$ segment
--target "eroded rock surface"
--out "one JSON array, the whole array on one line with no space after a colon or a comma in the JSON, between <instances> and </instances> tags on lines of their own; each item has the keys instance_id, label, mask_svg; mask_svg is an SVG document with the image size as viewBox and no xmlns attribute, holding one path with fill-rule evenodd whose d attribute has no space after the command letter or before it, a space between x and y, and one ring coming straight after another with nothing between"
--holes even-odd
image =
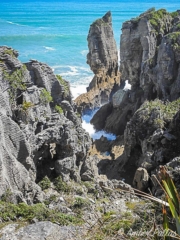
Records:
<instances>
[{"instance_id":1,"label":"eroded rock surface","mask_svg":"<svg viewBox=\"0 0 180 240\"><path fill-rule=\"evenodd\" d=\"M22 239L20 240L46 240L44 239L53 240L65 240L67 239L72 240L76 239L77 240L80 238L75 236L75 231L77 236L80 231L78 228L71 226L60 226L47 221L48 222L40 222L36 223L23 227L19 228L18 224L12 224L7 226L3 228L0 232L2 235L1 240L7 240L11 239L16 240Z\"/></svg>"},{"instance_id":2,"label":"eroded rock surface","mask_svg":"<svg viewBox=\"0 0 180 240\"><path fill-rule=\"evenodd\" d=\"M88 88L87 89L87 93L80 95L75 101L76 103L83 111L96 108L107 102L112 98L112 94L119 85L120 81L120 77L118 67L118 54L116 44L114 38L112 27L112 20L111 13L107 12L102 18L97 20L91 24L88 36L88 44L89 52L87 56L87 62L90 66L91 69L95 75Z\"/></svg>"},{"instance_id":3,"label":"eroded rock surface","mask_svg":"<svg viewBox=\"0 0 180 240\"><path fill-rule=\"evenodd\" d=\"M81 126L81 121L75 112L70 93L67 87L68 86L66 81L55 76L51 68L46 65L35 60L31 61L24 65L17 59L18 53L10 48L0 47L0 86L1 90L0 97L0 124L1 128L0 165L0 177L1 181L0 190L0 196L8 189L21 195L22 199L26 200L31 202L35 200L36 195L40 194L41 188L34 183L39 181L46 176L51 177L61 175L64 180L68 181L72 178L76 180L80 179L80 169L91 143L90 137Z\"/></svg>"},{"instance_id":4,"label":"eroded rock surface","mask_svg":"<svg viewBox=\"0 0 180 240\"><path fill-rule=\"evenodd\" d=\"M120 46L121 62L120 66L121 76L121 89L114 94L112 102L105 105L98 110L91 121L97 130L103 129L109 132L115 133L117 135L124 135L124 152L121 163L118 161L107 166L107 169L111 167L114 171L117 167L121 177L125 178L128 183L133 184L133 176L139 167L145 169L150 175L156 173L158 166L167 164L174 158L179 156L179 100L180 94L179 87L180 79L179 58L180 36L179 32L180 12L169 13L162 9L157 11L150 9L135 19L125 22L122 27L122 32ZM127 79L131 85L131 90L122 90ZM141 190L147 186L143 187L143 181L136 186ZM131 176L127 173L131 172Z\"/></svg>"},{"instance_id":5,"label":"eroded rock surface","mask_svg":"<svg viewBox=\"0 0 180 240\"><path fill-rule=\"evenodd\" d=\"M119 134L123 134L126 124L145 100L153 100L157 98L167 101L173 101L180 97L179 84L180 80L179 63L179 56L180 36L178 28L180 20L180 15L179 11L170 14L163 9L157 11L151 9L136 18L123 23L120 45L120 56L121 88L123 88L123 84L127 79L131 85L131 90L126 91L124 98L121 91L121 97L118 105L116 104L111 106L111 110L109 110L109 115L104 120L104 124L103 128L107 131ZM99 131L97 115L95 115L92 122ZM114 98L117 97L118 93L115 93ZM103 109L101 111L102 116L104 113Z\"/></svg>"}]
</instances>

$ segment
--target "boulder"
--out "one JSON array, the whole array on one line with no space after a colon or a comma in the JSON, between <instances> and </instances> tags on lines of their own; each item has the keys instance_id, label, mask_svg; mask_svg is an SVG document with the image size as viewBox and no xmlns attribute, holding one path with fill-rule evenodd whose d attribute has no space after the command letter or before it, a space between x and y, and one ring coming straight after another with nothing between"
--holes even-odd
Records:
<instances>
[{"instance_id":1,"label":"boulder","mask_svg":"<svg viewBox=\"0 0 180 240\"><path fill-rule=\"evenodd\" d=\"M56 224L49 222L36 222L38 223L31 224L27 226L19 228L19 224L12 224L8 225L0 230L1 236L1 240L7 240L11 239L16 240L22 239L20 240L42 240L47 239L52 240L50 239L57 240L61 239L64 240L68 239L70 240L79 239L74 236L74 232L80 232L80 229L73 226L60 226Z\"/></svg>"},{"instance_id":2,"label":"boulder","mask_svg":"<svg viewBox=\"0 0 180 240\"><path fill-rule=\"evenodd\" d=\"M147 170L145 168L141 168L141 167L137 169L135 173L135 175L133 181L133 186L139 190L141 191L145 191L149 185L149 176Z\"/></svg>"}]
</instances>

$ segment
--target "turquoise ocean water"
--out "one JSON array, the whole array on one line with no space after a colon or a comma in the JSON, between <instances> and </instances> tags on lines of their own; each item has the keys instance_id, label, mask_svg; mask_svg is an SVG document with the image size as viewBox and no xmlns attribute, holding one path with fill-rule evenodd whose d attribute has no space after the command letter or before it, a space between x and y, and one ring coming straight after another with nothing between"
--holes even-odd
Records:
<instances>
[{"instance_id":1,"label":"turquoise ocean water","mask_svg":"<svg viewBox=\"0 0 180 240\"><path fill-rule=\"evenodd\" d=\"M171 0L167 1L163 0L156 1L124 0L89 1L62 0L50 1L46 0L42 1L28 0L26 2L22 0L1 0L0 5L0 45L7 45L19 51L19 59L23 62L27 62L31 59L35 59L48 64L53 68L55 73L61 75L66 79L70 81L72 94L76 97L81 93L85 92L87 87L93 76L93 74L86 62L86 56L88 52L87 39L90 24L98 18L102 17L109 9L112 13L114 34L118 49L120 44L121 27L123 22L137 16L141 13L152 7L156 7L156 9L164 8L171 12L180 9L180 0ZM103 131L96 132L89 122L94 112L89 115L83 115L83 126L90 134L92 138L96 139L104 135L110 140L116 139L114 135L108 134Z\"/></svg>"},{"instance_id":2,"label":"turquoise ocean water","mask_svg":"<svg viewBox=\"0 0 180 240\"><path fill-rule=\"evenodd\" d=\"M63 1L61 0L57 1L43 1L1 0L0 5L0 45L5 45L10 46L19 51L19 59L24 62L34 59L44 62L51 66L57 74L61 74L65 78L70 81L73 94L77 96L80 92L85 91L85 88L91 80L93 75L86 62L86 55L88 51L87 42L87 37L90 24L95 20L103 16L109 10L112 12L114 33L118 48L119 48L120 37L122 22L137 16L144 11L152 7L161 8L165 8L169 11L174 11L180 8L179 0L169 1L162 0L158 1L136 1L123 0L119 1L115 0L110 1L87 1L83 0L75 1L71 0Z\"/></svg>"}]
</instances>

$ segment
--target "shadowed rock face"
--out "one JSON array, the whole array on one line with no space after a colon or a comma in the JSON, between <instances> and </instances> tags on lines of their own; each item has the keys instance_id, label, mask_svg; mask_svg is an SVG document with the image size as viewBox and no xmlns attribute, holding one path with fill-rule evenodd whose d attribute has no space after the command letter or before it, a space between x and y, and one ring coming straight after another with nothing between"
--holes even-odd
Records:
<instances>
[{"instance_id":1,"label":"shadowed rock face","mask_svg":"<svg viewBox=\"0 0 180 240\"><path fill-rule=\"evenodd\" d=\"M87 62L90 66L91 69L95 75L88 88L87 89L87 93L80 95L76 100L77 105L83 109L81 110L92 109L98 107L103 104L108 102L111 98L112 94L119 85L120 79L118 68L118 54L116 44L114 38L112 27L112 20L111 13L107 12L105 16L100 19L96 20L90 27L90 28L87 40L88 40L88 44L89 52L87 56Z\"/></svg>"}]
</instances>

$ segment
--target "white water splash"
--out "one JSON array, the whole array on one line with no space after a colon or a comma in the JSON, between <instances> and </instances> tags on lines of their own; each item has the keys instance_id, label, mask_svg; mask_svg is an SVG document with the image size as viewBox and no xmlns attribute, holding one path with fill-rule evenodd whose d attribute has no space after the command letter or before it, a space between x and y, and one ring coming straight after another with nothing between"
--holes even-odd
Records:
<instances>
[{"instance_id":1,"label":"white water splash","mask_svg":"<svg viewBox=\"0 0 180 240\"><path fill-rule=\"evenodd\" d=\"M82 85L76 86L78 85L71 85L70 87L73 98L74 99L75 99L80 95L84 93L86 93L86 89L88 85Z\"/></svg>"},{"instance_id":2,"label":"white water splash","mask_svg":"<svg viewBox=\"0 0 180 240\"><path fill-rule=\"evenodd\" d=\"M54 51L55 49L56 48L46 46L42 46L48 51Z\"/></svg>"},{"instance_id":3,"label":"white water splash","mask_svg":"<svg viewBox=\"0 0 180 240\"><path fill-rule=\"evenodd\" d=\"M111 141L111 140L115 140L116 138L116 136L114 134L108 133L102 130L103 131L98 131L96 132L93 126L90 122L90 121L94 115L98 110L99 109L97 109L93 111L88 114L84 115L83 115L82 119L83 119L82 127L87 131L94 140L96 139L100 139L102 135L103 136L107 138L107 139Z\"/></svg>"},{"instance_id":4,"label":"white water splash","mask_svg":"<svg viewBox=\"0 0 180 240\"><path fill-rule=\"evenodd\" d=\"M131 90L131 84L128 83L129 80L126 80L125 83L124 90L123 88L124 91Z\"/></svg>"}]
</instances>

